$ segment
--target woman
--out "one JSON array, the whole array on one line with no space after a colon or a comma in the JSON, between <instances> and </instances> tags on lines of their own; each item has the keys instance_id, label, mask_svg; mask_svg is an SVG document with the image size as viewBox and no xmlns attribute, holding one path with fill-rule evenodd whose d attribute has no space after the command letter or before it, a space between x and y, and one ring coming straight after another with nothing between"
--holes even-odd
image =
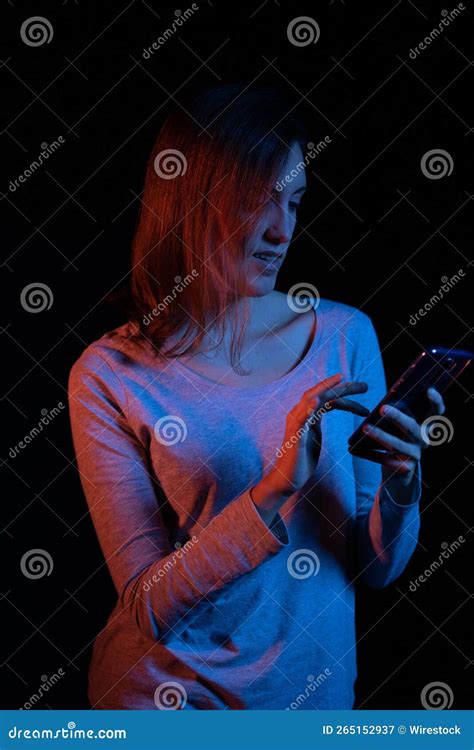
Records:
<instances>
[{"instance_id":1,"label":"woman","mask_svg":"<svg viewBox=\"0 0 474 750\"><path fill-rule=\"evenodd\" d=\"M133 243L132 286L134 313L127 322L89 345L72 367L69 385L71 422L79 472L95 529L118 594L117 604L95 642L89 677L89 696L93 709L351 709L356 668L353 588L357 580L379 589L401 575L416 545L419 526L421 432L418 423L395 409L388 416L405 434L403 441L377 430L373 437L390 451L379 463L349 455L346 440L387 389L376 332L368 316L351 306L312 295L307 303L273 289L295 228L296 215L306 183L303 157L308 148L307 137L285 101L271 90L223 85L184 99L163 124L149 159L140 216ZM440 395L431 393L432 414L445 411Z\"/></svg>"}]
</instances>

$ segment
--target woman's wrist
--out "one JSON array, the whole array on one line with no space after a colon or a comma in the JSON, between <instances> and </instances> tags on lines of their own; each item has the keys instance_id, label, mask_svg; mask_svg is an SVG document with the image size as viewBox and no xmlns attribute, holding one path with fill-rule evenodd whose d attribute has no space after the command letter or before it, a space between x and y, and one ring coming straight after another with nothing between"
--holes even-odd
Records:
<instances>
[{"instance_id":1,"label":"woman's wrist","mask_svg":"<svg viewBox=\"0 0 474 750\"><path fill-rule=\"evenodd\" d=\"M415 469L410 473L410 477L404 477L395 475L388 469L387 474L382 483L384 488L388 493L394 502L400 505L413 505L419 498L420 481L419 478L419 468L417 464ZM386 473L384 468L382 476Z\"/></svg>"},{"instance_id":2,"label":"woman's wrist","mask_svg":"<svg viewBox=\"0 0 474 750\"><path fill-rule=\"evenodd\" d=\"M277 486L267 474L250 491L250 496L259 513L265 522L270 525L283 504L293 493L289 490L282 489Z\"/></svg>"}]
</instances>

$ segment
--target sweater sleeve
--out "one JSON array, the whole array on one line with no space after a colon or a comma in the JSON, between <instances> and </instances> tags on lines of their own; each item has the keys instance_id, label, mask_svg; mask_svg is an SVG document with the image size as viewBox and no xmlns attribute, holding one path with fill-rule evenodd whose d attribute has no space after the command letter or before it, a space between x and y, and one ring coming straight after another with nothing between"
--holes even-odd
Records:
<instances>
[{"instance_id":1,"label":"sweater sleeve","mask_svg":"<svg viewBox=\"0 0 474 750\"><path fill-rule=\"evenodd\" d=\"M94 350L92 344L74 364L69 375L68 392L71 429L80 479L97 536L117 592L120 605L128 610L136 626L149 638L163 642L185 630L191 622L216 600L224 588L239 577L254 569L289 544L286 525L278 514L270 529L261 517L250 496L250 487L245 489L219 512L180 549L173 546L160 509L167 499L150 465L148 452L134 433L127 417L127 399L121 380L109 362Z\"/></svg>"},{"instance_id":2,"label":"sweater sleeve","mask_svg":"<svg viewBox=\"0 0 474 750\"><path fill-rule=\"evenodd\" d=\"M396 502L382 483L381 465L366 459L352 456L356 486L356 556L358 577L373 588L383 588L392 582L402 573L411 557L417 544L420 524L419 503L421 496L421 467L418 461L412 503L402 505ZM358 401L372 410L387 392L384 368L377 336L370 318L365 313L359 312L357 330L354 336L354 349L351 379L368 383L368 392L357 396ZM354 431L364 419L354 414Z\"/></svg>"}]
</instances>

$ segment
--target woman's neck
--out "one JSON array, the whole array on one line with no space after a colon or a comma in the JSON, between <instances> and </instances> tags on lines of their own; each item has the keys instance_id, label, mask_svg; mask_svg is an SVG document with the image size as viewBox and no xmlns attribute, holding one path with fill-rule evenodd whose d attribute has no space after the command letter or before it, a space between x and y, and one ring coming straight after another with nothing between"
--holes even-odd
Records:
<instances>
[{"instance_id":1,"label":"woman's neck","mask_svg":"<svg viewBox=\"0 0 474 750\"><path fill-rule=\"evenodd\" d=\"M255 343L271 333L272 329L281 323L282 316L281 305L278 305L279 299L279 293L274 291L265 296L245 298L249 301L249 316L242 343L243 349L253 347ZM225 332L221 341L218 327L215 320L207 327L200 345L198 352L185 356L197 356L198 353L207 358L229 358L232 335L236 328L238 316L243 313L243 307L234 304L225 310L226 322ZM173 346L180 340L186 329L186 324L180 330L167 339L166 348ZM244 302L236 304L243 306Z\"/></svg>"}]
</instances>

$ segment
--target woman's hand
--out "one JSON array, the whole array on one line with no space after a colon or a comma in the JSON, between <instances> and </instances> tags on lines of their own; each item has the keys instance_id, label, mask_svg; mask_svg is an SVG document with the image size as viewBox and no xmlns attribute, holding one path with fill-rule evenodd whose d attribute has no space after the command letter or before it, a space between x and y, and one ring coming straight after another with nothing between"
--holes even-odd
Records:
<instances>
[{"instance_id":1,"label":"woman's hand","mask_svg":"<svg viewBox=\"0 0 474 750\"><path fill-rule=\"evenodd\" d=\"M364 432L379 444L387 449L391 453L377 456L368 452L365 457L382 464L382 480L385 484L390 481L390 490L391 494L399 488L401 495L412 482L419 461L422 453L429 445L423 434L423 423L428 417L445 414L445 405L440 394L435 388L428 388L427 393L430 403L423 418L420 423L395 407L387 405L381 407L380 414L394 423L404 434L404 439L393 436L379 427L368 425L364 427Z\"/></svg>"},{"instance_id":2,"label":"woman's hand","mask_svg":"<svg viewBox=\"0 0 474 750\"><path fill-rule=\"evenodd\" d=\"M357 402L346 398L347 395L363 393L369 389L366 382L352 382L340 383L343 374L339 373L318 383L303 393L301 400L287 413L284 441L277 454L278 458L273 467L263 480L266 487L276 494L289 495L302 488L315 471L320 456L322 435L321 428L321 419L324 414L334 409L348 411L361 416L367 416L370 411Z\"/></svg>"}]
</instances>

